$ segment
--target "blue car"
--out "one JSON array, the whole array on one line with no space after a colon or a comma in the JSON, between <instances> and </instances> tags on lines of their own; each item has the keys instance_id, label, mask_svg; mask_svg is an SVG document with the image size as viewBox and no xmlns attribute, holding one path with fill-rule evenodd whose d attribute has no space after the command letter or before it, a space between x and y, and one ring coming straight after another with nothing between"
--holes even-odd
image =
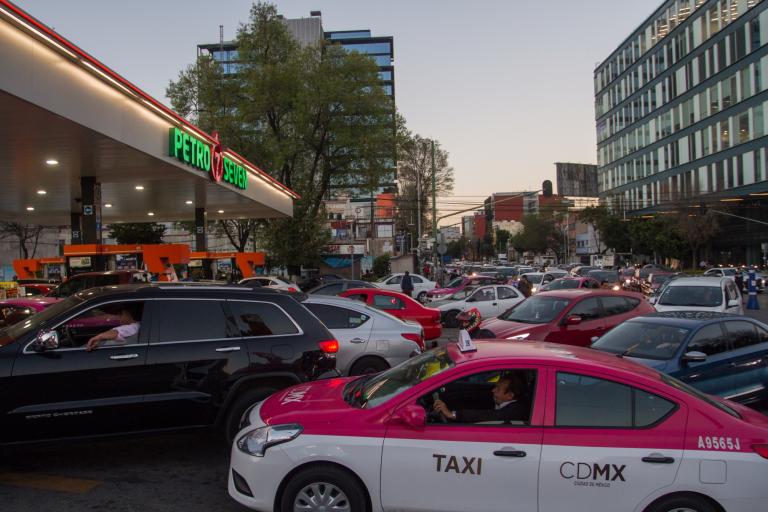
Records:
<instances>
[{"instance_id":1,"label":"blue car","mask_svg":"<svg viewBox=\"0 0 768 512\"><path fill-rule=\"evenodd\" d=\"M677 378L706 393L723 397L750 406L764 406L768 401L768 326L760 322L747 317L722 313L687 311L675 311L659 313L633 318L619 325L594 342L593 348L628 358Z\"/></svg>"}]
</instances>

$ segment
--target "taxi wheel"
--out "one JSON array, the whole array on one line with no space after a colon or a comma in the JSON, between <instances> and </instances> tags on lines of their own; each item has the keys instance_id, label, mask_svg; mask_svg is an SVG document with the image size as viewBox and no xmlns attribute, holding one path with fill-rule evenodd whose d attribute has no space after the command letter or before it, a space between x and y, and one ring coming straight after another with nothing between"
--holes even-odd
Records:
<instances>
[{"instance_id":1,"label":"taxi wheel","mask_svg":"<svg viewBox=\"0 0 768 512\"><path fill-rule=\"evenodd\" d=\"M389 365L384 361L376 357L366 357L361 359L354 364L349 372L350 376L364 375L369 374L378 373L389 368Z\"/></svg>"},{"instance_id":2,"label":"taxi wheel","mask_svg":"<svg viewBox=\"0 0 768 512\"><path fill-rule=\"evenodd\" d=\"M344 470L331 466L319 466L305 469L293 476L286 486L281 499L280 512L314 511L333 512L364 512L368 509L366 495L361 485L354 477Z\"/></svg>"},{"instance_id":3,"label":"taxi wheel","mask_svg":"<svg viewBox=\"0 0 768 512\"><path fill-rule=\"evenodd\" d=\"M691 494L675 495L662 498L649 507L645 512L718 512L718 510L712 503L702 496Z\"/></svg>"},{"instance_id":4,"label":"taxi wheel","mask_svg":"<svg viewBox=\"0 0 768 512\"><path fill-rule=\"evenodd\" d=\"M427 293L425 292L420 292L416 297L418 302L422 304L424 304L426 301L426 297Z\"/></svg>"},{"instance_id":5,"label":"taxi wheel","mask_svg":"<svg viewBox=\"0 0 768 512\"><path fill-rule=\"evenodd\" d=\"M231 446L239 430L241 420L244 414L252 405L265 399L277 390L272 388L261 388L252 390L245 392L233 402L231 406L228 408L223 426L223 432L228 446Z\"/></svg>"}]
</instances>

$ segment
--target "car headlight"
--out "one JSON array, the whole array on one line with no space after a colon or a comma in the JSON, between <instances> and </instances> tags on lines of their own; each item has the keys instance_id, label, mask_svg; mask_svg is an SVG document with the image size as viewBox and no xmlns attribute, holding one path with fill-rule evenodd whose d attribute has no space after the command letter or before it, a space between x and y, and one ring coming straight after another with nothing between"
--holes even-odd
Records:
<instances>
[{"instance_id":1,"label":"car headlight","mask_svg":"<svg viewBox=\"0 0 768 512\"><path fill-rule=\"evenodd\" d=\"M528 332L529 333L525 333L509 337L506 339L515 340L523 340L529 337L530 333Z\"/></svg>"},{"instance_id":2,"label":"car headlight","mask_svg":"<svg viewBox=\"0 0 768 512\"><path fill-rule=\"evenodd\" d=\"M630 284L631 282L631 280L630 279L626 279L625 282L626 284Z\"/></svg>"},{"instance_id":3,"label":"car headlight","mask_svg":"<svg viewBox=\"0 0 768 512\"><path fill-rule=\"evenodd\" d=\"M290 441L299 436L303 432L303 427L298 424L287 424L285 425L266 426L249 431L237 440L237 446L242 452L259 457L263 457L266 449L272 446Z\"/></svg>"},{"instance_id":4,"label":"car headlight","mask_svg":"<svg viewBox=\"0 0 768 512\"><path fill-rule=\"evenodd\" d=\"M612 290L616 291L620 290L620 287L618 285L614 285L612 289Z\"/></svg>"},{"instance_id":5,"label":"car headlight","mask_svg":"<svg viewBox=\"0 0 768 512\"><path fill-rule=\"evenodd\" d=\"M537 287L532 287L531 291L533 292L531 293L535 293L537 291Z\"/></svg>"}]
</instances>

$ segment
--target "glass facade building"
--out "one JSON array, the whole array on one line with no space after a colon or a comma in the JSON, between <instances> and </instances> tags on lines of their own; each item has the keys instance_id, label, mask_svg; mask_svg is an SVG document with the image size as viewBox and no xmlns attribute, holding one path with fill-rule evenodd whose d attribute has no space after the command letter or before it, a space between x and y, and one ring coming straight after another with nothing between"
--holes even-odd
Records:
<instances>
[{"instance_id":1,"label":"glass facade building","mask_svg":"<svg viewBox=\"0 0 768 512\"><path fill-rule=\"evenodd\" d=\"M768 2L760 0L667 0L603 62L595 68L594 79L599 195L617 212L649 213L662 210L666 205L710 199L715 200L743 197L755 199L768 191L767 115L768 111Z\"/></svg>"}]
</instances>

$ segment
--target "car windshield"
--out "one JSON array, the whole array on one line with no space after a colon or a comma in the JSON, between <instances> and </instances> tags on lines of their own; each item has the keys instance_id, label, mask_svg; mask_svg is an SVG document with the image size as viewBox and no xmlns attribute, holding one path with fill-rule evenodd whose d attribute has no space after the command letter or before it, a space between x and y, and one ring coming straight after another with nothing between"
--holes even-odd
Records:
<instances>
[{"instance_id":1,"label":"car windshield","mask_svg":"<svg viewBox=\"0 0 768 512\"><path fill-rule=\"evenodd\" d=\"M547 285L547 290L573 289L579 288L580 281L576 279L556 279Z\"/></svg>"},{"instance_id":2,"label":"car windshield","mask_svg":"<svg viewBox=\"0 0 768 512\"><path fill-rule=\"evenodd\" d=\"M458 287L462 284L463 280L463 278L456 278L445 285L445 288L454 288Z\"/></svg>"},{"instance_id":3,"label":"car windshield","mask_svg":"<svg viewBox=\"0 0 768 512\"><path fill-rule=\"evenodd\" d=\"M722 269L723 275L726 276L735 276L736 274L736 269L730 268L724 268L726 269Z\"/></svg>"},{"instance_id":4,"label":"car windshield","mask_svg":"<svg viewBox=\"0 0 768 512\"><path fill-rule=\"evenodd\" d=\"M65 299L52 305L20 322L2 329L0 329L0 338L7 338L16 339L30 332L37 331L43 325L51 319L84 301L77 295L73 295ZM0 346L5 344L0 340Z\"/></svg>"},{"instance_id":5,"label":"car windshield","mask_svg":"<svg viewBox=\"0 0 768 512\"><path fill-rule=\"evenodd\" d=\"M464 300L477 288L473 286L468 286L464 288L455 292L448 297L447 300Z\"/></svg>"},{"instance_id":6,"label":"car windshield","mask_svg":"<svg viewBox=\"0 0 768 512\"><path fill-rule=\"evenodd\" d=\"M741 415L736 411L723 403L712 398L698 390L666 374L660 374L661 380L667 384L675 388L711 405L728 414L737 418L741 418Z\"/></svg>"},{"instance_id":7,"label":"car windshield","mask_svg":"<svg viewBox=\"0 0 768 512\"><path fill-rule=\"evenodd\" d=\"M537 284L541 283L543 276L543 274L524 274L524 275L528 280L529 282L533 284Z\"/></svg>"},{"instance_id":8,"label":"car windshield","mask_svg":"<svg viewBox=\"0 0 768 512\"><path fill-rule=\"evenodd\" d=\"M614 272L602 271L593 271L588 272L588 277L593 278L601 282L605 282L612 283L618 282L618 273Z\"/></svg>"},{"instance_id":9,"label":"car windshield","mask_svg":"<svg viewBox=\"0 0 768 512\"><path fill-rule=\"evenodd\" d=\"M658 360L669 360L676 354L681 344L684 343L690 333L690 329L650 322L633 321L635 322L626 322L617 326L595 342L591 347L619 355Z\"/></svg>"},{"instance_id":10,"label":"car windshield","mask_svg":"<svg viewBox=\"0 0 768 512\"><path fill-rule=\"evenodd\" d=\"M383 283L390 279L392 277L393 277L391 274L375 282L382 283Z\"/></svg>"},{"instance_id":11,"label":"car windshield","mask_svg":"<svg viewBox=\"0 0 768 512\"><path fill-rule=\"evenodd\" d=\"M723 294L719 286L676 286L672 285L667 287L662 294L658 303L662 305L694 307L716 307L721 305L723 301Z\"/></svg>"},{"instance_id":12,"label":"car windshield","mask_svg":"<svg viewBox=\"0 0 768 512\"><path fill-rule=\"evenodd\" d=\"M371 408L383 403L429 378L456 366L448 355L447 347L440 349L432 350L408 360L388 370L372 376L363 377L347 385L344 394L345 401L351 405L361 408Z\"/></svg>"},{"instance_id":13,"label":"car windshield","mask_svg":"<svg viewBox=\"0 0 768 512\"><path fill-rule=\"evenodd\" d=\"M567 299L555 297L534 296L529 298L503 313L498 318L502 320L516 322L535 324L541 324L548 323L555 319L567 306L571 302Z\"/></svg>"},{"instance_id":14,"label":"car windshield","mask_svg":"<svg viewBox=\"0 0 768 512\"><path fill-rule=\"evenodd\" d=\"M633 268L627 268L629 269L624 269L622 272L622 276L627 277L633 277L635 274L635 269Z\"/></svg>"},{"instance_id":15,"label":"car windshield","mask_svg":"<svg viewBox=\"0 0 768 512\"><path fill-rule=\"evenodd\" d=\"M670 275L653 275L651 279L653 284L660 284L665 282L670 279Z\"/></svg>"}]
</instances>

